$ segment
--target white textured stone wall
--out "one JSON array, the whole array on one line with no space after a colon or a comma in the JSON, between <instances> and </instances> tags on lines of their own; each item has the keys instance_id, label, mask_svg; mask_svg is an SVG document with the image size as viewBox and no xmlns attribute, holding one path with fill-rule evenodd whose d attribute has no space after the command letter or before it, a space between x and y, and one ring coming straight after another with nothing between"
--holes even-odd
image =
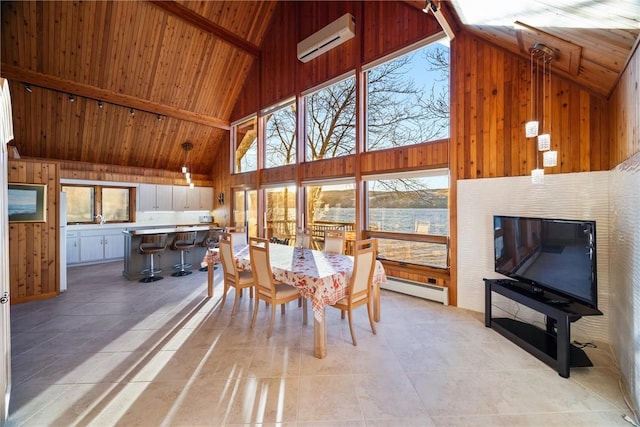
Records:
<instances>
[{"instance_id":1,"label":"white textured stone wall","mask_svg":"<svg viewBox=\"0 0 640 427\"><path fill-rule=\"evenodd\" d=\"M611 171L610 182L610 297L612 314L610 325L610 333L614 352L627 386L636 404L640 401L640 152Z\"/></svg>"},{"instance_id":2,"label":"white textured stone wall","mask_svg":"<svg viewBox=\"0 0 640 427\"><path fill-rule=\"evenodd\" d=\"M598 284L598 305L604 316L586 317L573 324L571 330L573 339L610 343L609 330L609 202L609 171L597 172L547 175L543 185L532 185L530 177L513 177L465 180L458 181L458 267L458 307L484 312L484 278L504 277L494 272L493 215L507 215L584 220L596 220ZM543 315L495 295L492 300L494 315L513 317L542 325L544 321Z\"/></svg>"}]
</instances>

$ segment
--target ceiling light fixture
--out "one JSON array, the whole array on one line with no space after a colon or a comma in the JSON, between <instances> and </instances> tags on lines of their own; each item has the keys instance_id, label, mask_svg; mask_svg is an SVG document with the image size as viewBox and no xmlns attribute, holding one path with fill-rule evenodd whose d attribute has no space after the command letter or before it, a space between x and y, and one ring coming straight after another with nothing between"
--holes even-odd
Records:
<instances>
[{"instance_id":1,"label":"ceiling light fixture","mask_svg":"<svg viewBox=\"0 0 640 427\"><path fill-rule=\"evenodd\" d=\"M181 173L185 174L185 179L186 179L188 183L190 183L191 177L188 166L188 155L189 151L193 149L193 144L190 142L184 142L181 146L182 148L185 152L185 160L184 164L181 169Z\"/></svg>"},{"instance_id":2,"label":"ceiling light fixture","mask_svg":"<svg viewBox=\"0 0 640 427\"><path fill-rule=\"evenodd\" d=\"M438 22L449 39L449 40L453 40L455 38L455 34L452 28L444 15L441 11L441 7L436 6L433 0L426 0L425 7L421 10L425 13L431 12L434 16Z\"/></svg>"},{"instance_id":3,"label":"ceiling light fixture","mask_svg":"<svg viewBox=\"0 0 640 427\"><path fill-rule=\"evenodd\" d=\"M130 113L131 117L134 117L135 115L135 110L134 108L130 108Z\"/></svg>"},{"instance_id":4,"label":"ceiling light fixture","mask_svg":"<svg viewBox=\"0 0 640 427\"><path fill-rule=\"evenodd\" d=\"M98 106L101 110L104 106L102 101L98 101Z\"/></svg>"},{"instance_id":5,"label":"ceiling light fixture","mask_svg":"<svg viewBox=\"0 0 640 427\"><path fill-rule=\"evenodd\" d=\"M68 96L69 102L73 103L75 100L75 96L73 94L69 94Z\"/></svg>"},{"instance_id":6,"label":"ceiling light fixture","mask_svg":"<svg viewBox=\"0 0 640 427\"><path fill-rule=\"evenodd\" d=\"M541 43L535 43L530 50L530 76L531 120L525 124L525 137L530 138L537 137L536 162L536 169L531 170L532 184L544 184L544 167L553 167L557 165L557 151L551 151L551 138L550 134L551 130L551 70L550 63L558 56L555 50ZM539 152L543 152L543 168L539 166ZM540 81L542 81L542 94L539 91ZM542 115L538 116L540 108L540 103L542 107ZM549 110L547 115L546 107L547 100L549 105ZM541 94L543 101L539 101ZM540 126L540 121L542 121L543 126ZM538 133L541 129L543 133Z\"/></svg>"},{"instance_id":7,"label":"ceiling light fixture","mask_svg":"<svg viewBox=\"0 0 640 427\"><path fill-rule=\"evenodd\" d=\"M29 93L32 93L32 89L30 85L28 84L23 85L25 86L25 91Z\"/></svg>"}]
</instances>

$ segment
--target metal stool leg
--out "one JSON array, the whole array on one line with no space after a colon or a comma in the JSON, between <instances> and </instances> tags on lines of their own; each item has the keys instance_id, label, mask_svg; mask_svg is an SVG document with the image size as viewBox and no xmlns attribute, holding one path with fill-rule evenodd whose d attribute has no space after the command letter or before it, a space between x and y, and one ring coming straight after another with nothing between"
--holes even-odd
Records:
<instances>
[{"instance_id":1,"label":"metal stool leg","mask_svg":"<svg viewBox=\"0 0 640 427\"><path fill-rule=\"evenodd\" d=\"M154 265L154 254L152 253L148 255L150 255L150 268L147 270L143 270L143 274L147 271L149 272L149 276L143 278L139 280L140 282L144 283L148 283L157 281L163 279L163 277L161 276L155 276L155 272L159 272L162 270L155 270Z\"/></svg>"},{"instance_id":2,"label":"metal stool leg","mask_svg":"<svg viewBox=\"0 0 640 427\"><path fill-rule=\"evenodd\" d=\"M190 264L185 264L184 255L185 250L181 250L180 258L180 262L179 266L180 270L171 274L174 277L180 277L192 274L192 272L190 271L185 270L185 266L187 268L191 266Z\"/></svg>"}]
</instances>

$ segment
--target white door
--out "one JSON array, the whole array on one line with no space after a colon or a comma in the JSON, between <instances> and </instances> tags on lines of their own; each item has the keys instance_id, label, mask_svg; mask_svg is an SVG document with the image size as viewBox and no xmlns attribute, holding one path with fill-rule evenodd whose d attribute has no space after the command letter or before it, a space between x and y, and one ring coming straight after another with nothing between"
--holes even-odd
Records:
<instances>
[{"instance_id":1,"label":"white door","mask_svg":"<svg viewBox=\"0 0 640 427\"><path fill-rule=\"evenodd\" d=\"M8 413L11 388L11 350L9 292L10 288L9 275L9 261L8 250L9 246L8 229L8 202L7 198L8 190L8 159L6 143L14 138L11 119L10 96L8 90L8 84L6 80L0 78L0 185L0 245L1 249L0 254L0 426L5 425Z\"/></svg>"}]
</instances>

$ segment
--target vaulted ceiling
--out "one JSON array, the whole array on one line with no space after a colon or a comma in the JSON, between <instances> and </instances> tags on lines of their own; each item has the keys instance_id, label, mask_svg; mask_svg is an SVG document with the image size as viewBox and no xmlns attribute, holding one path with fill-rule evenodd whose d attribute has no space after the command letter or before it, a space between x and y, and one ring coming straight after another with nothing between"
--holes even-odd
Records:
<instances>
[{"instance_id":1,"label":"vaulted ceiling","mask_svg":"<svg viewBox=\"0 0 640 427\"><path fill-rule=\"evenodd\" d=\"M181 145L190 141L194 147L188 154L192 169L203 175L211 171L219 145L228 143L229 123L235 103L251 67L260 56L260 48L272 17L282 7L294 7L295 2L261 1L179 1L83 2L56 1L46 2L2 1L2 42L0 75L10 80L14 115L15 144L23 156L170 170L178 170L187 156ZM534 42L542 42L559 52L553 71L603 97L609 96L628 60L637 47L640 31L640 14L637 0L574 1L530 0L502 2L479 2L475 0L455 0L442 5L444 14L456 32L466 31L525 58ZM420 9L425 8L425 1L405 1L407 5Z\"/></svg>"}]
</instances>

